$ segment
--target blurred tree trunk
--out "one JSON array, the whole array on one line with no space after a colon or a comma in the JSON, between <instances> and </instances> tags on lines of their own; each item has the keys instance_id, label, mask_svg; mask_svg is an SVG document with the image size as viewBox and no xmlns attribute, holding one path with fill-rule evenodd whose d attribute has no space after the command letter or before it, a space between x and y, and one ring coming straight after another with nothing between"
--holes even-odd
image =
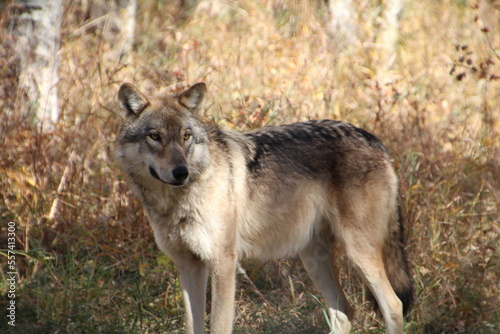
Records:
<instances>
[{"instance_id":1,"label":"blurred tree trunk","mask_svg":"<svg viewBox=\"0 0 500 334\"><path fill-rule=\"evenodd\" d=\"M398 42L399 36L400 20L404 5L405 0L385 0L381 20L381 30L377 37L377 43L380 47L379 52L379 61L381 66L383 66L383 70L387 70L391 68L396 58L396 45Z\"/></svg>"},{"instance_id":2,"label":"blurred tree trunk","mask_svg":"<svg viewBox=\"0 0 500 334\"><path fill-rule=\"evenodd\" d=\"M40 122L42 130L48 130L53 128L59 117L57 90L58 74L58 60L57 55L60 45L60 31L62 16L62 0L16 0L12 8L12 19L10 23L10 29L15 41L15 51L19 66L18 73L18 87L26 100L24 104L26 108L21 111L23 115L32 119L36 122Z\"/></svg>"},{"instance_id":3,"label":"blurred tree trunk","mask_svg":"<svg viewBox=\"0 0 500 334\"><path fill-rule=\"evenodd\" d=\"M355 14L352 3L352 0L327 0L330 17L327 29L331 39L332 39L332 45L334 49L341 51L357 43L357 26L358 24L355 18Z\"/></svg>"},{"instance_id":4,"label":"blurred tree trunk","mask_svg":"<svg viewBox=\"0 0 500 334\"><path fill-rule=\"evenodd\" d=\"M380 28L376 34L376 40L378 59L378 70L386 71L391 68L396 58L395 47L399 37L400 17L404 7L404 0L380 0L381 10L381 14L377 20ZM358 30L359 23L356 17L355 3L351 0L326 0L328 4L330 19L328 25L328 32L331 37L333 48L337 50L342 51L359 43Z\"/></svg>"},{"instance_id":5,"label":"blurred tree trunk","mask_svg":"<svg viewBox=\"0 0 500 334\"><path fill-rule=\"evenodd\" d=\"M137 0L90 0L90 12L91 26L96 25L98 32L109 46L104 55L109 60L119 63L125 58L130 58L135 36L135 20L137 4Z\"/></svg>"}]
</instances>

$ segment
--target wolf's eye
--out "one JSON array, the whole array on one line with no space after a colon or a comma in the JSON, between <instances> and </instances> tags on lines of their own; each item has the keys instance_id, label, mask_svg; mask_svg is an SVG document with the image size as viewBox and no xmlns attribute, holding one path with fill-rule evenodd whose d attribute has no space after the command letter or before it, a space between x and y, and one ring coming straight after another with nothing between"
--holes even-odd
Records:
<instances>
[{"instance_id":1,"label":"wolf's eye","mask_svg":"<svg viewBox=\"0 0 500 334\"><path fill-rule=\"evenodd\" d=\"M189 140L192 136L192 133L188 131L185 132L183 137L185 141Z\"/></svg>"},{"instance_id":2,"label":"wolf's eye","mask_svg":"<svg viewBox=\"0 0 500 334\"><path fill-rule=\"evenodd\" d=\"M160 141L160 135L156 134L150 134L149 136L152 140L156 141Z\"/></svg>"}]
</instances>

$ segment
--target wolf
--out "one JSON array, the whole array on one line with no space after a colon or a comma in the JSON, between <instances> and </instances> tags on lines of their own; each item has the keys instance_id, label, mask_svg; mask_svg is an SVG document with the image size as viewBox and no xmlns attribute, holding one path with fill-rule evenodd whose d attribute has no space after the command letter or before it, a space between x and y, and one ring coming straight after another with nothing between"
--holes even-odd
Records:
<instances>
[{"instance_id":1,"label":"wolf","mask_svg":"<svg viewBox=\"0 0 500 334\"><path fill-rule=\"evenodd\" d=\"M170 257L176 266L180 280L185 310L186 333L204 333L207 278L212 277L212 303L210 334L230 334L233 326L236 268L239 260L244 257L265 260L290 256L298 253L306 270L325 299L334 333L349 333L353 312L340 286L334 265L336 244L340 245L371 291L384 319L387 333L403 333L403 315L412 305L412 284L405 248L405 233L398 207L398 182L386 149L378 138L366 131L344 122L329 120L315 120L279 126L269 126L247 133L224 130L202 118L207 91L205 83L198 83L177 95L154 94L147 96L131 84L124 83L119 90L118 98L124 119L116 139L116 156L134 191L141 199L159 248Z\"/></svg>"}]
</instances>

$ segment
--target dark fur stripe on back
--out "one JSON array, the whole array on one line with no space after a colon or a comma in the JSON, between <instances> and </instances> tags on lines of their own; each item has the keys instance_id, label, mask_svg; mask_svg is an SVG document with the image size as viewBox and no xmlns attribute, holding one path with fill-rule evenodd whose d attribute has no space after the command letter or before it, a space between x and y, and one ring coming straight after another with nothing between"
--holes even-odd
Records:
<instances>
[{"instance_id":1,"label":"dark fur stripe on back","mask_svg":"<svg viewBox=\"0 0 500 334\"><path fill-rule=\"evenodd\" d=\"M380 140L372 134L348 123L330 120L324 120L320 121L309 121L274 127L268 127L246 134L255 144L255 150L254 155L247 160L247 167L250 172L258 174L263 167L262 163L267 158L273 156L287 157L288 161L296 162L301 161L301 170L304 172L314 173L318 172L313 161L304 161L303 157L309 155L314 158L312 154L308 153L312 144L317 149L324 150L325 154L336 155L340 156L349 149L355 150L364 147L368 149L374 149L386 152L386 149Z\"/></svg>"}]
</instances>

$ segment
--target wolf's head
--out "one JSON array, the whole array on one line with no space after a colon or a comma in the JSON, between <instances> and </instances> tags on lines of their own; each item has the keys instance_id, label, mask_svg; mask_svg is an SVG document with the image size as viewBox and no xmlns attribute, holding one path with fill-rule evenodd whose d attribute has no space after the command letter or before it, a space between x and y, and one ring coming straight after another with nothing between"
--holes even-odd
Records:
<instances>
[{"instance_id":1,"label":"wolf's head","mask_svg":"<svg viewBox=\"0 0 500 334\"><path fill-rule=\"evenodd\" d=\"M183 186L202 172L208 162L208 136L203 123L198 119L198 113L202 110L206 93L206 87L204 83L198 83L177 96L155 96L148 98L132 85L126 83L121 86L118 95L121 108L125 116L123 124L117 138L117 158L123 169L133 178L139 177L146 182L161 182L174 186Z\"/></svg>"}]
</instances>

